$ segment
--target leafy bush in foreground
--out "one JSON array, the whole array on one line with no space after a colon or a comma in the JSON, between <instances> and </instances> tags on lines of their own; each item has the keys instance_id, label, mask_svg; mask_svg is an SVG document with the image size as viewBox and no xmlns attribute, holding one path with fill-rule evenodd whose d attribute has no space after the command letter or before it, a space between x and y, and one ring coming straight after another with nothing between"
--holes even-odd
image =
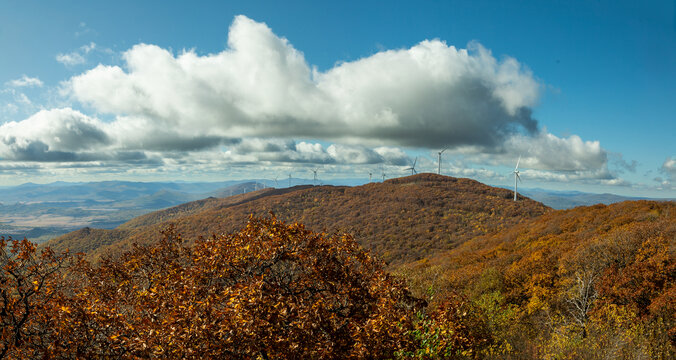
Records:
<instances>
[{"instance_id":1,"label":"leafy bush in foreground","mask_svg":"<svg viewBox=\"0 0 676 360\"><path fill-rule=\"evenodd\" d=\"M46 251L36 256L36 246L26 241L11 240L11 253L2 252L0 358L262 358L364 358L423 357L414 355L427 336L425 327L431 324L432 333L443 328L436 322L458 312L452 310L420 319L415 316L424 312L424 303L412 296L402 282L386 273L381 262L372 257L349 236L316 234L297 224L287 225L275 219L252 219L240 233L197 240L193 246L186 246L181 237L169 228L158 243L150 246L139 246L115 259L108 259L95 266L81 259ZM450 332L444 332L444 346L458 344L471 348L459 327L449 326Z\"/></svg>"}]
</instances>

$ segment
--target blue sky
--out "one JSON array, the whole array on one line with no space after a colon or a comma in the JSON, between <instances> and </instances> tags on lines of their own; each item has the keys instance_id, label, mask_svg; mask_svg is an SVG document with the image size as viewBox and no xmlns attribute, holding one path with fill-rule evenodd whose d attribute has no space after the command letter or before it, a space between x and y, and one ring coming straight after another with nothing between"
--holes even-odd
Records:
<instances>
[{"instance_id":1,"label":"blue sky","mask_svg":"<svg viewBox=\"0 0 676 360\"><path fill-rule=\"evenodd\" d=\"M106 3L81 1L48 2L4 0L0 4L0 179L5 184L62 180L132 179L143 180L218 180L226 178L274 177L291 172L310 177L309 169L320 167L324 178L366 177L369 171L401 176L417 156L419 171L436 171L436 152L447 145L441 170L447 175L471 177L490 184L510 185L513 166L520 155L523 186L663 197L676 197L676 12L673 1L535 1L503 2L447 1L239 2L119 1Z\"/></svg>"}]
</instances>

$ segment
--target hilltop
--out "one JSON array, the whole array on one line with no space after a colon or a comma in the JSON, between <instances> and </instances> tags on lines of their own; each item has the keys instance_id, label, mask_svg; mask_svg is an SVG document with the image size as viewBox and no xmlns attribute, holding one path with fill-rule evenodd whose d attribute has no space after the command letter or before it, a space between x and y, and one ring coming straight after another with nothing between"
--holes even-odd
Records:
<instances>
[{"instance_id":1,"label":"hilltop","mask_svg":"<svg viewBox=\"0 0 676 360\"><path fill-rule=\"evenodd\" d=\"M92 257L118 253L129 248L133 242L147 243L157 239L160 230L172 224L187 239L232 232L243 226L250 215L265 216L272 212L281 220L302 223L314 231L339 232L351 233L364 246L389 263L398 264L421 259L454 247L474 237L507 228L550 211L548 207L522 196L517 203L512 200L512 191L488 186L473 180L429 174L411 176L353 187L339 186L303 186L281 189L267 189L225 198L208 198L138 217L112 230L95 231L87 234L71 233L50 241L48 245L57 250L86 251Z\"/></svg>"}]
</instances>

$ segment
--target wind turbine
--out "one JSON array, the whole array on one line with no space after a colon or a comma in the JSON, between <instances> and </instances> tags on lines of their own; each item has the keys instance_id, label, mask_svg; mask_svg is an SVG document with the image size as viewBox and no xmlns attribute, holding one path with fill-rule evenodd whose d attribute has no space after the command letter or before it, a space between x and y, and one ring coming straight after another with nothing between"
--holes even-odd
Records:
<instances>
[{"instance_id":1,"label":"wind turbine","mask_svg":"<svg viewBox=\"0 0 676 360\"><path fill-rule=\"evenodd\" d=\"M291 186L291 181L292 175L293 174L289 173L288 184L289 189Z\"/></svg>"},{"instance_id":2,"label":"wind turbine","mask_svg":"<svg viewBox=\"0 0 676 360\"><path fill-rule=\"evenodd\" d=\"M372 173L370 170L369 175L369 183L372 182Z\"/></svg>"},{"instance_id":3,"label":"wind turbine","mask_svg":"<svg viewBox=\"0 0 676 360\"><path fill-rule=\"evenodd\" d=\"M316 168L318 169L311 170L314 174L313 182L313 186L316 186L316 183L318 179L317 175L317 171L320 169Z\"/></svg>"},{"instance_id":4,"label":"wind turbine","mask_svg":"<svg viewBox=\"0 0 676 360\"><path fill-rule=\"evenodd\" d=\"M448 149L449 148L444 148L444 149L438 152L438 173L440 176L441 172L441 159L442 153Z\"/></svg>"},{"instance_id":5,"label":"wind turbine","mask_svg":"<svg viewBox=\"0 0 676 360\"><path fill-rule=\"evenodd\" d=\"M386 175L383 170L382 175L382 180L384 183Z\"/></svg>"},{"instance_id":6,"label":"wind turbine","mask_svg":"<svg viewBox=\"0 0 676 360\"><path fill-rule=\"evenodd\" d=\"M276 176L274 180L275 183L275 187L278 188L278 176Z\"/></svg>"},{"instance_id":7,"label":"wind turbine","mask_svg":"<svg viewBox=\"0 0 676 360\"><path fill-rule=\"evenodd\" d=\"M514 201L517 201L517 179L520 183L521 180L519 174L518 165L519 167L520 159L522 157L519 157L515 168L513 172L514 174Z\"/></svg>"},{"instance_id":8,"label":"wind turbine","mask_svg":"<svg viewBox=\"0 0 676 360\"><path fill-rule=\"evenodd\" d=\"M411 175L417 174L417 171L415 170L415 166L417 162L417 156L414 161L414 162L410 168L404 169L407 170L411 170Z\"/></svg>"}]
</instances>

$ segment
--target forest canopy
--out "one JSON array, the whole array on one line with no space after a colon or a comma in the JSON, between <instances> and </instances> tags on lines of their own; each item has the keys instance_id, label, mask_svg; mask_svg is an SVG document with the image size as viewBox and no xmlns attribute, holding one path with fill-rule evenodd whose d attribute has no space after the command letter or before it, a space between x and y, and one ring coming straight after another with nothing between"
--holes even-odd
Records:
<instances>
[{"instance_id":1,"label":"forest canopy","mask_svg":"<svg viewBox=\"0 0 676 360\"><path fill-rule=\"evenodd\" d=\"M13 358L261 358L404 358L430 352L472 355L490 343L486 333L482 333L481 319L469 314L462 298L452 299L437 315L425 316L425 302L412 296L401 279L394 278L385 271L382 263L360 247L349 235L316 234L297 224L288 225L273 218L261 219L251 218L245 228L234 234L199 239L188 247L179 234L168 228L157 243L135 247L118 258L109 258L94 266L81 258L45 250L37 255L35 245L26 241L2 240L11 250L2 254L0 357ZM452 328L445 324L449 318L453 320Z\"/></svg>"}]
</instances>

